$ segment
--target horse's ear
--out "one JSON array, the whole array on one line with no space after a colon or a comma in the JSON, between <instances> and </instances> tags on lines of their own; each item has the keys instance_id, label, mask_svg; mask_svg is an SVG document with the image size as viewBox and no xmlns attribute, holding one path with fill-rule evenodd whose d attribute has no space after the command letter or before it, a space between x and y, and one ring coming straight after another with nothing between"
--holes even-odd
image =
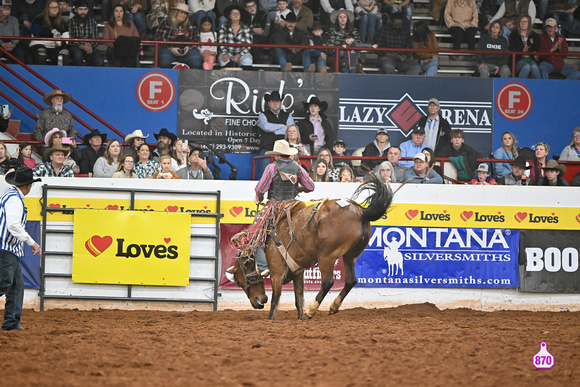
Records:
<instances>
[{"instance_id":1,"label":"horse's ear","mask_svg":"<svg viewBox=\"0 0 580 387\"><path fill-rule=\"evenodd\" d=\"M234 266L232 266L226 270L226 272L231 274L235 274L238 269Z\"/></svg>"}]
</instances>

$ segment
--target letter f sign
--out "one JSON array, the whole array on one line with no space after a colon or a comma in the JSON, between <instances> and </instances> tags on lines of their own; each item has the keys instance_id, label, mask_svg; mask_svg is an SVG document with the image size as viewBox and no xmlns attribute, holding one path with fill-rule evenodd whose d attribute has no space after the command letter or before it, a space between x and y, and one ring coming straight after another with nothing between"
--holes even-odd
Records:
<instances>
[{"instance_id":1,"label":"letter f sign","mask_svg":"<svg viewBox=\"0 0 580 387\"><path fill-rule=\"evenodd\" d=\"M162 92L162 90L160 87L163 83L160 81L151 81L149 85L149 99L155 99L155 95ZM510 96L510 104L511 102L511 94Z\"/></svg>"},{"instance_id":2,"label":"letter f sign","mask_svg":"<svg viewBox=\"0 0 580 387\"><path fill-rule=\"evenodd\" d=\"M521 91L508 91L508 104L510 109L513 109L515 104L520 102Z\"/></svg>"}]
</instances>

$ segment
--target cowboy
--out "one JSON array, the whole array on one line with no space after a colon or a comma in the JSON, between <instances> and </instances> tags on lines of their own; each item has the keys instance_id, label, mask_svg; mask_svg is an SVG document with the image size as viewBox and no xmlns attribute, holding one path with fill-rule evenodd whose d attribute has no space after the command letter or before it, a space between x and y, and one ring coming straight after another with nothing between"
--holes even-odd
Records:
<instances>
[{"instance_id":1,"label":"cowboy","mask_svg":"<svg viewBox=\"0 0 580 387\"><path fill-rule=\"evenodd\" d=\"M6 175L5 181L12 186L4 190L0 197L0 296L6 295L4 319L2 326L3 331L15 330L19 331L23 329L19 324L21 318L24 293L24 284L22 274L21 260L24 256L23 242L31 247L33 254L40 254L41 248L25 230L27 217L23 199L30 191L33 183L42 181L34 178L32 169L24 167Z\"/></svg>"},{"instance_id":2,"label":"cowboy","mask_svg":"<svg viewBox=\"0 0 580 387\"><path fill-rule=\"evenodd\" d=\"M169 132L166 128L162 128L159 133L153 135L158 142L157 147L153 152L153 159L159 161L161 156L166 154L170 155L172 150L172 146L177 140L177 136L174 134Z\"/></svg>"},{"instance_id":3,"label":"cowboy","mask_svg":"<svg viewBox=\"0 0 580 387\"><path fill-rule=\"evenodd\" d=\"M34 176L45 177L74 177L74 170L69 166L64 164L65 157L69 150L61 146L54 146L48 149L44 153L44 159L49 160L43 164L39 164L33 171Z\"/></svg>"},{"instance_id":4,"label":"cowboy","mask_svg":"<svg viewBox=\"0 0 580 387\"><path fill-rule=\"evenodd\" d=\"M520 155L511 163L513 171L503 176L499 179L498 184L503 185L511 185L524 186L533 185L533 183L529 177L523 173L531 168L527 163L525 159Z\"/></svg>"},{"instance_id":5,"label":"cowboy","mask_svg":"<svg viewBox=\"0 0 580 387\"><path fill-rule=\"evenodd\" d=\"M105 151L104 143L107 141L107 134L101 134L98 129L93 129L90 133L84 136L83 143L87 146L81 150L78 162L81 174L93 174L93 167L97 159L103 156Z\"/></svg>"},{"instance_id":6,"label":"cowboy","mask_svg":"<svg viewBox=\"0 0 580 387\"><path fill-rule=\"evenodd\" d=\"M566 172L566 168L565 165L560 164L555 160L549 160L546 164L546 166L541 168L545 171L545 176L540 179L537 184L539 186L569 186L568 182L562 177Z\"/></svg>"},{"instance_id":7,"label":"cowboy","mask_svg":"<svg viewBox=\"0 0 580 387\"><path fill-rule=\"evenodd\" d=\"M309 145L312 155L316 154L323 148L330 148L336 138L330 121L324 113L328 107L328 103L325 101L321 101L316 95L311 95L303 103L303 105L307 111L306 118L298 123L300 130L301 139L305 145Z\"/></svg>"},{"instance_id":8,"label":"cowboy","mask_svg":"<svg viewBox=\"0 0 580 387\"><path fill-rule=\"evenodd\" d=\"M39 141L44 141L45 134L54 128L58 128L65 131L67 133L67 137L71 138L73 142L72 145L76 145L75 139L77 134L72 115L67 111L62 106L71 100L71 95L56 88L55 90L43 96L43 100L51 108L46 109L40 113L33 134L35 139Z\"/></svg>"},{"instance_id":9,"label":"cowboy","mask_svg":"<svg viewBox=\"0 0 580 387\"><path fill-rule=\"evenodd\" d=\"M130 134L126 136L124 141L129 147L123 151L123 155L127 155L129 154L134 156L134 160L139 160L138 153L138 148L146 142L146 138L150 135L144 136L142 131L138 129L134 131Z\"/></svg>"}]
</instances>

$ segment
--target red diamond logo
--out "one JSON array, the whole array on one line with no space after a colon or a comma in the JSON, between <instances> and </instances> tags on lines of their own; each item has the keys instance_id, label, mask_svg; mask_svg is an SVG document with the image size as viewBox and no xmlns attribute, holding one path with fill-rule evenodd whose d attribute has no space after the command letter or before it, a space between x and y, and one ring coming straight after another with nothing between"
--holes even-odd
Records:
<instances>
[{"instance_id":1,"label":"red diamond logo","mask_svg":"<svg viewBox=\"0 0 580 387\"><path fill-rule=\"evenodd\" d=\"M424 114L418 107L410 97L405 96L394 109L392 109L389 115L391 120L401 129L407 134L408 134L421 118Z\"/></svg>"}]
</instances>

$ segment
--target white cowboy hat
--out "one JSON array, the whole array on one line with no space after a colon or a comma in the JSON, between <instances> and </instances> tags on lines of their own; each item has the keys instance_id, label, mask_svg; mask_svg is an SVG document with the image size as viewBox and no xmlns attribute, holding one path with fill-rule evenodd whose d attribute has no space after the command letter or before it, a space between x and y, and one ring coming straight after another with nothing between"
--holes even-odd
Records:
<instances>
[{"instance_id":1,"label":"white cowboy hat","mask_svg":"<svg viewBox=\"0 0 580 387\"><path fill-rule=\"evenodd\" d=\"M182 3L179 4L172 8L173 9L180 11L182 11L188 14L191 14L191 12L189 8L186 4Z\"/></svg>"},{"instance_id":2,"label":"white cowboy hat","mask_svg":"<svg viewBox=\"0 0 580 387\"><path fill-rule=\"evenodd\" d=\"M333 10L330 16L331 22L334 25L339 14L343 13L348 16L347 17L351 24L352 23L354 22L354 14L349 10L341 8L342 9L337 10Z\"/></svg>"},{"instance_id":3,"label":"white cowboy hat","mask_svg":"<svg viewBox=\"0 0 580 387\"><path fill-rule=\"evenodd\" d=\"M274 145L273 150L265 153L266 156L275 155L290 156L298 153L297 149L293 147L290 147L289 143L285 140L277 140Z\"/></svg>"},{"instance_id":4,"label":"white cowboy hat","mask_svg":"<svg viewBox=\"0 0 580 387\"><path fill-rule=\"evenodd\" d=\"M126 143L130 142L128 141L134 138L140 138L145 139L150 135L144 136L142 130L138 130L140 129L133 131L133 132L125 137L125 143Z\"/></svg>"}]
</instances>

